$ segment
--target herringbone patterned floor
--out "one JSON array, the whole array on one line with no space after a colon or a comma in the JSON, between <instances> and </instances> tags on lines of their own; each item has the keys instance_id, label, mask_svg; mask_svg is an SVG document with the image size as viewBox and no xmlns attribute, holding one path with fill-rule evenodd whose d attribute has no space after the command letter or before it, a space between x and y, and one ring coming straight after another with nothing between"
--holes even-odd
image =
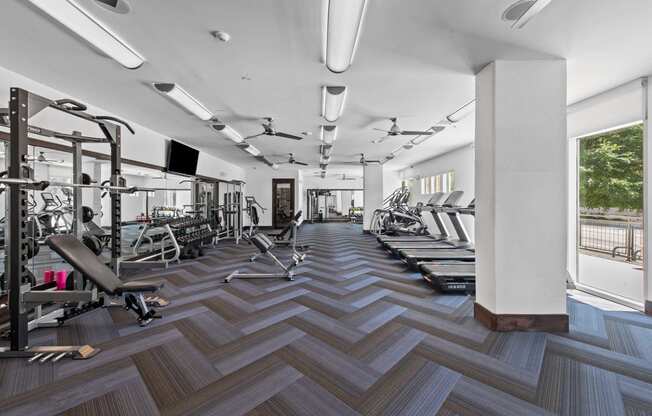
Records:
<instances>
[{"instance_id":1,"label":"herringbone patterned floor","mask_svg":"<svg viewBox=\"0 0 652 416\"><path fill-rule=\"evenodd\" d=\"M304 226L301 240L312 245L307 261L300 267L295 281L235 281L227 285L221 279L235 268L256 271L270 270L266 263L248 264L253 247L223 244L200 259L137 277L165 280L164 294L174 303L162 311L164 318L145 329L138 327L125 311L113 308L95 311L57 330L43 329L31 334L38 343L90 343L104 350L93 359L32 366L20 360L0 361L0 415L84 414L89 415L241 415L340 415L375 414L434 415L652 415L652 319L637 313L599 309L570 296L571 333L562 335L538 333L492 333L472 319L472 298L436 295L420 278L379 249L373 237L362 235L359 226L342 224Z\"/></svg>"}]
</instances>

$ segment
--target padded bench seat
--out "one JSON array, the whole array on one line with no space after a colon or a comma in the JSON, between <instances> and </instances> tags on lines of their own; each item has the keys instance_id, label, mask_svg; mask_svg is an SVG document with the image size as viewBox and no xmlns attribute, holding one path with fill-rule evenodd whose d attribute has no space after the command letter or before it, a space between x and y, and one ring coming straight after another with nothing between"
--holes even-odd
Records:
<instances>
[{"instance_id":1,"label":"padded bench seat","mask_svg":"<svg viewBox=\"0 0 652 416\"><path fill-rule=\"evenodd\" d=\"M71 235L52 235L46 239L46 243L52 250L58 254L75 269L96 285L98 289L110 295L120 296L125 293L156 292L164 286L163 282L140 281L126 282L122 282L114 272L102 261L101 257L96 255L80 241Z\"/></svg>"}]
</instances>

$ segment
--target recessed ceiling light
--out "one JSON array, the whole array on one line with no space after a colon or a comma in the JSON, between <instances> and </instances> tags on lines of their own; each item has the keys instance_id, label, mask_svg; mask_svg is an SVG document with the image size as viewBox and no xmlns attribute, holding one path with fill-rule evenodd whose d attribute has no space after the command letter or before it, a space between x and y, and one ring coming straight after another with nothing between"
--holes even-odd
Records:
<instances>
[{"instance_id":1,"label":"recessed ceiling light","mask_svg":"<svg viewBox=\"0 0 652 416\"><path fill-rule=\"evenodd\" d=\"M95 0L96 3L103 8L116 13L122 14L126 14L130 12L131 8L129 4L126 0Z\"/></svg>"}]
</instances>

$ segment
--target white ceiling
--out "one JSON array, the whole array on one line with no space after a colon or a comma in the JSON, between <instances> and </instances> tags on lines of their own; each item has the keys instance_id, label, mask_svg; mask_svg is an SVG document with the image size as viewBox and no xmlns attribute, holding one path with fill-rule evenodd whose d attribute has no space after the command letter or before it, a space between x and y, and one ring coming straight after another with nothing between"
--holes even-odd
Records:
<instances>
[{"instance_id":1,"label":"white ceiling","mask_svg":"<svg viewBox=\"0 0 652 416\"><path fill-rule=\"evenodd\" d=\"M93 0L77 0L148 59L141 69L130 71L95 51L24 0L4 0L0 30L0 65L174 138L179 138L219 157L245 166L260 163L155 92L150 85L154 81L177 82L245 136L263 131L255 117L273 116L278 130L292 133L313 132L301 142L264 136L252 142L267 155L294 152L297 159L318 165L320 86L327 83L348 85L349 94L332 159L356 161L362 151L370 159L380 158L411 138L398 136L379 145L369 143L380 134L371 128L389 128L388 117L397 116L402 129L425 129L474 97L474 72L493 59L533 59L545 57L568 58L568 101L573 102L652 71L652 24L652 3L648 0L603 1L589 0L556 0L521 31L513 31L500 18L503 10L515 0L370 0L356 59L351 69L341 75L330 73L320 61L321 41L320 0L201 0L183 1L161 0L130 0L133 9L128 15L116 14L97 6ZM474 125L472 117L388 163L390 169L401 168L473 141ZM219 29L232 34L230 43L221 43L210 36L209 31Z\"/></svg>"}]
</instances>

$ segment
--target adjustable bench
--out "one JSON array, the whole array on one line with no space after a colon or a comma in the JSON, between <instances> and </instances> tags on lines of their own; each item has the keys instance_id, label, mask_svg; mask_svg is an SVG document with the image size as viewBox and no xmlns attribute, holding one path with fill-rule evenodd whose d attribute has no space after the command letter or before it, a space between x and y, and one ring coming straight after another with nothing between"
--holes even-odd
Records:
<instances>
[{"instance_id":1,"label":"adjustable bench","mask_svg":"<svg viewBox=\"0 0 652 416\"><path fill-rule=\"evenodd\" d=\"M46 239L47 245L87 279L97 286L99 290L110 296L120 296L124 298L125 307L135 312L138 316L138 321L141 326L146 326L155 318L161 318L154 310L148 307L144 297L144 293L150 293L158 291L163 287L163 283L143 281L122 282L104 262L80 241L71 235L53 235Z\"/></svg>"},{"instance_id":2,"label":"adjustable bench","mask_svg":"<svg viewBox=\"0 0 652 416\"><path fill-rule=\"evenodd\" d=\"M284 272L278 273L253 273L245 274L241 273L237 270L227 276L224 280L227 283L234 279L255 279L278 278L283 278L289 280L294 280L294 269L302 259L301 259L295 254L293 254L293 261L287 266L285 265L270 251L276 247L275 243L267 236L261 233L257 233L249 237L249 241L258 249L261 255L265 255L272 259Z\"/></svg>"}]
</instances>

